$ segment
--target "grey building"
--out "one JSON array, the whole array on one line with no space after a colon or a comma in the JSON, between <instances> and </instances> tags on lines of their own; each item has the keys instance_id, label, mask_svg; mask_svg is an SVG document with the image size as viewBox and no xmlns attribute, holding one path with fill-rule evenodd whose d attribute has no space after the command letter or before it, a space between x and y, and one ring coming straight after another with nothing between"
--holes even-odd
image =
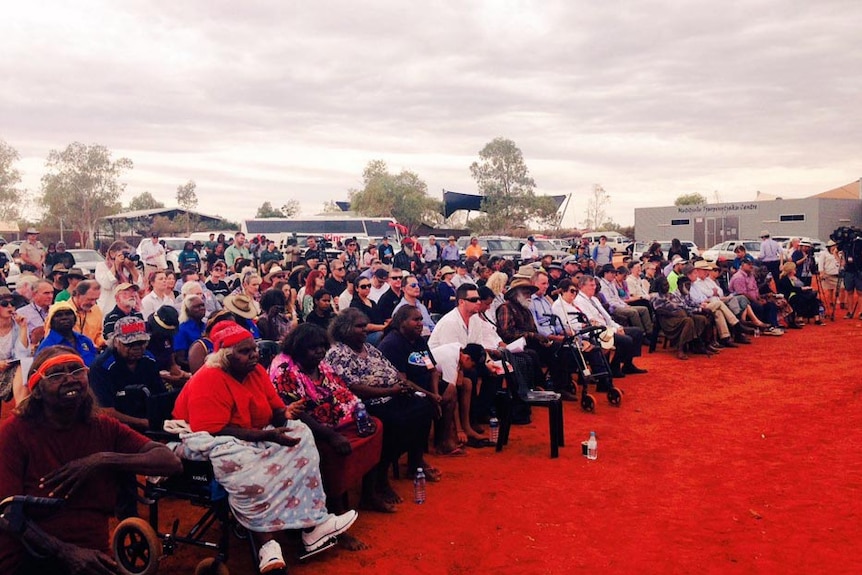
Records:
<instances>
[{"instance_id":1,"label":"grey building","mask_svg":"<svg viewBox=\"0 0 862 575\"><path fill-rule=\"evenodd\" d=\"M761 230L769 230L773 237L806 236L826 240L835 229L842 226L862 227L862 179L853 183L806 198L790 199L760 197L754 201L635 209L635 233L637 241L668 240L675 238L692 241L703 249L727 240L744 239L758 240Z\"/></svg>"}]
</instances>

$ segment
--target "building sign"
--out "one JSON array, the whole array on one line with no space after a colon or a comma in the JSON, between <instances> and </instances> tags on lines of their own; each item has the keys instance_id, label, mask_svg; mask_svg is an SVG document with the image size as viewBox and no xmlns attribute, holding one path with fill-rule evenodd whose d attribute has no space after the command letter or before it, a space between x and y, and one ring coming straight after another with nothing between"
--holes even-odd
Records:
<instances>
[{"instance_id":1,"label":"building sign","mask_svg":"<svg viewBox=\"0 0 862 575\"><path fill-rule=\"evenodd\" d=\"M683 206L678 207L678 214L701 214L705 215L712 214L725 214L735 212L750 211L754 211L758 210L758 205L755 201L748 203L735 203L710 205L706 204Z\"/></svg>"}]
</instances>

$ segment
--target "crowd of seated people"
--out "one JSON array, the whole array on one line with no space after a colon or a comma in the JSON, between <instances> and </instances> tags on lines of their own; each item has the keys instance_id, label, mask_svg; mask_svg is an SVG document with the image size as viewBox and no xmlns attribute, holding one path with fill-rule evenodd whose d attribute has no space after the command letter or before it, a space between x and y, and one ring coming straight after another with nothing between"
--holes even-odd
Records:
<instances>
[{"instance_id":1,"label":"crowd of seated people","mask_svg":"<svg viewBox=\"0 0 862 575\"><path fill-rule=\"evenodd\" d=\"M680 360L750 344L753 333L777 336L810 322L822 324L821 302L830 296L817 288L818 265L804 244L779 261L778 273L741 251L732 262L695 259L675 244L665 258L657 244L640 259L597 265L581 245L561 262L542 256L523 266L486 254L474 242L465 261L450 242L403 242L400 251L386 241L360 254L355 238L346 240L343 254L330 260L312 237L303 256L293 243L282 249L262 237L248 245L240 232L234 238L214 237L196 255L184 250L186 266L178 277L165 268L137 266L126 242L114 242L92 280L78 270L53 265L49 281L23 275L15 292L0 289L0 399L16 401L16 414L0 428L0 446L26 432L39 439L50 432L26 430L45 423L77 434L99 429L79 450L45 440L37 453L52 451L50 462L74 476L41 483L15 473L26 454L16 447L0 466L0 499L14 493L74 493L79 477L100 473L75 464L107 450L116 461L115 499L100 497L94 526L112 513L122 518L137 515L132 473L173 473L177 465L175 455L141 437L150 425L142 404L129 400L128 388L146 389L146 394L179 393L173 416L188 433L177 454L247 462L250 473L236 475L224 464L217 475L228 491L234 514L258 543L262 573L285 566L274 532L298 528L309 551L348 529L357 518L343 494L358 486L362 509L395 513L402 500L388 478L405 454L407 478L422 467L429 482L443 481L445 471L428 458L460 456L492 445L485 429L501 379L500 360L510 362L520 381L574 400L578 369L561 350L575 344L591 366L606 363L613 379L646 374L635 362L645 347L663 336ZM64 553L74 565L110 561L89 532L68 540L88 552L69 552L61 532L53 531L41 550ZM263 505L262 494L248 488L249 483L278 485L281 506ZM0 553L0 566L26 564L18 551ZM270 340L277 349L264 368L258 340ZM607 346L581 334L590 326L601 326ZM360 402L371 417L370 427L361 427L355 415ZM365 547L359 539L343 534L341 543L354 550ZM839 272L829 260L823 266L832 280ZM58 477L46 462L37 473Z\"/></svg>"}]
</instances>

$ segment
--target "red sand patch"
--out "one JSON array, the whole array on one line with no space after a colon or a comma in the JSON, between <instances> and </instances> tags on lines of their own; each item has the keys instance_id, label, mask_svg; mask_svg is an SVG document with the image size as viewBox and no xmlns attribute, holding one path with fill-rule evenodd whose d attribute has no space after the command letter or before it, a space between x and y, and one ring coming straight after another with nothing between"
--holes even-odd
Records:
<instances>
[{"instance_id":1,"label":"red sand patch","mask_svg":"<svg viewBox=\"0 0 862 575\"><path fill-rule=\"evenodd\" d=\"M548 458L547 410L535 409L533 425L513 428L509 446L501 453L474 449L464 458L429 458L445 475L442 483L429 484L427 504L404 503L393 516L363 511L351 533L370 544L372 549L353 553L335 548L300 565L295 559L296 543L287 537L285 547L292 574L412 573L421 574L708 573L860 573L862 565L855 543L862 529L862 401L862 381L857 366L862 348L862 322L840 320L821 328L813 325L778 338L761 337L752 345L724 351L713 359L696 357L684 362L661 350L637 362L651 373L621 380L625 394L622 408L612 408L601 397L595 414L584 414L574 402L565 404L566 444L557 460ZM209 553L182 545L174 556L164 559L162 573L184 572ZM233 574L256 574L245 544L234 539L229 567ZM599 439L599 459L593 463L580 456L580 442L594 429ZM165 526L178 515L185 523L197 509L173 503L162 512ZM413 485L403 479L394 485L407 500Z\"/></svg>"}]
</instances>

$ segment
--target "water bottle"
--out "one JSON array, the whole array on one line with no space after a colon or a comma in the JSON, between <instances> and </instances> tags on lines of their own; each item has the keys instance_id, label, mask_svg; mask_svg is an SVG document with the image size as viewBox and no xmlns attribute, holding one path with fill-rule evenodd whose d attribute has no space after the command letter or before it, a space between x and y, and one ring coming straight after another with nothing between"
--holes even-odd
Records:
<instances>
[{"instance_id":1,"label":"water bottle","mask_svg":"<svg viewBox=\"0 0 862 575\"><path fill-rule=\"evenodd\" d=\"M370 416L368 414L364 403L360 401L356 405L354 409L354 417L357 427L357 432L359 436L364 437L373 434L372 423Z\"/></svg>"},{"instance_id":2,"label":"water bottle","mask_svg":"<svg viewBox=\"0 0 862 575\"><path fill-rule=\"evenodd\" d=\"M754 333L754 337L757 338L759 338L761 334L761 331L759 327L755 327Z\"/></svg>"},{"instance_id":3,"label":"water bottle","mask_svg":"<svg viewBox=\"0 0 862 575\"><path fill-rule=\"evenodd\" d=\"M497 444L499 435L499 420L495 417L491 417L489 421L489 427L490 441L495 445Z\"/></svg>"},{"instance_id":4,"label":"water bottle","mask_svg":"<svg viewBox=\"0 0 862 575\"><path fill-rule=\"evenodd\" d=\"M826 314L826 312L825 308L821 303L819 306L819 314L821 318L825 318Z\"/></svg>"},{"instance_id":5,"label":"water bottle","mask_svg":"<svg viewBox=\"0 0 862 575\"><path fill-rule=\"evenodd\" d=\"M423 504L426 499L426 479L423 468L419 467L416 472L414 480L414 500L416 504Z\"/></svg>"},{"instance_id":6,"label":"water bottle","mask_svg":"<svg viewBox=\"0 0 862 575\"><path fill-rule=\"evenodd\" d=\"M591 430L590 435L587 443L587 447L588 451L587 458L590 460L597 460L597 441L595 432Z\"/></svg>"}]
</instances>

